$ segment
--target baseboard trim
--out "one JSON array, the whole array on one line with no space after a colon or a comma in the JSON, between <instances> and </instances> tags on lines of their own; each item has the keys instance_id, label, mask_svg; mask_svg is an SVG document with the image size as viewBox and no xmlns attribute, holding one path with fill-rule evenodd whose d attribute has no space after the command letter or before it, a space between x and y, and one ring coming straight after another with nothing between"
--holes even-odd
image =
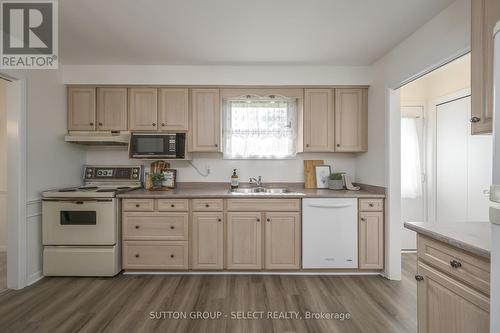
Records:
<instances>
[{"instance_id":1,"label":"baseboard trim","mask_svg":"<svg viewBox=\"0 0 500 333\"><path fill-rule=\"evenodd\" d=\"M364 276L371 275L369 276L378 275L383 276L382 272L372 272L368 273L356 272L326 272L322 273L314 272L263 272L221 271L214 272L208 271L201 271L197 272L191 271L167 271L169 272L161 271L125 271L122 275L294 275L298 276L302 275L313 276L325 275L330 276L350 276Z\"/></svg>"},{"instance_id":2,"label":"baseboard trim","mask_svg":"<svg viewBox=\"0 0 500 333\"><path fill-rule=\"evenodd\" d=\"M27 282L27 286L31 285L35 283L44 278L42 271L38 271L28 276Z\"/></svg>"}]
</instances>

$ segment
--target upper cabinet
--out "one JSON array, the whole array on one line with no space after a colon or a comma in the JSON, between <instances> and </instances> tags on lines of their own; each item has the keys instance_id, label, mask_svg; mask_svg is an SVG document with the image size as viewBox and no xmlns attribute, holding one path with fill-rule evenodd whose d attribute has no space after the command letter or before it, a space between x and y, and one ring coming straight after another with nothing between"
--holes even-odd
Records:
<instances>
[{"instance_id":1,"label":"upper cabinet","mask_svg":"<svg viewBox=\"0 0 500 333\"><path fill-rule=\"evenodd\" d=\"M131 131L143 131L158 130L158 121L157 106L158 102L157 97L157 88L129 88L129 127Z\"/></svg>"},{"instance_id":2,"label":"upper cabinet","mask_svg":"<svg viewBox=\"0 0 500 333\"><path fill-rule=\"evenodd\" d=\"M158 103L158 121L160 130L177 131L188 131L189 126L188 121L189 89L185 88L161 88L158 92L159 96Z\"/></svg>"},{"instance_id":3,"label":"upper cabinet","mask_svg":"<svg viewBox=\"0 0 500 333\"><path fill-rule=\"evenodd\" d=\"M367 133L368 135L367 122L368 111L367 102L367 89L360 88L348 89L340 88L342 89L335 89L335 152L363 152L367 151L368 142Z\"/></svg>"},{"instance_id":4,"label":"upper cabinet","mask_svg":"<svg viewBox=\"0 0 500 333\"><path fill-rule=\"evenodd\" d=\"M220 117L221 109L220 111L219 89L192 89L191 92L192 131L191 136L192 137L190 151L195 152L220 152Z\"/></svg>"},{"instance_id":5,"label":"upper cabinet","mask_svg":"<svg viewBox=\"0 0 500 333\"><path fill-rule=\"evenodd\" d=\"M303 152L334 152L334 112L333 89L305 89L304 108L304 120L303 124L304 130L304 143Z\"/></svg>"},{"instance_id":6,"label":"upper cabinet","mask_svg":"<svg viewBox=\"0 0 500 333\"><path fill-rule=\"evenodd\" d=\"M472 134L488 133L492 133L493 99L493 32L496 22L500 20L500 1L496 0L472 0L471 35L471 110Z\"/></svg>"},{"instance_id":7,"label":"upper cabinet","mask_svg":"<svg viewBox=\"0 0 500 333\"><path fill-rule=\"evenodd\" d=\"M127 112L128 108L127 99L127 88L105 87L97 88L97 121L96 128L97 130L120 131L127 131Z\"/></svg>"},{"instance_id":8,"label":"upper cabinet","mask_svg":"<svg viewBox=\"0 0 500 333\"><path fill-rule=\"evenodd\" d=\"M68 130L80 130L87 131L95 129L96 117L96 89L93 87L69 87L68 90Z\"/></svg>"}]
</instances>

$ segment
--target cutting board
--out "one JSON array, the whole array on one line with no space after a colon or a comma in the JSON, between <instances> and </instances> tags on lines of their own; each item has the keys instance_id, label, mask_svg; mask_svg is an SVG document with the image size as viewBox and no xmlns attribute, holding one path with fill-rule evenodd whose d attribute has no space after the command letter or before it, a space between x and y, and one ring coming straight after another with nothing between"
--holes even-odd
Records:
<instances>
[{"instance_id":1,"label":"cutting board","mask_svg":"<svg viewBox=\"0 0 500 333\"><path fill-rule=\"evenodd\" d=\"M324 160L304 160L304 187L307 188L316 188L315 166L320 165L324 165Z\"/></svg>"}]
</instances>

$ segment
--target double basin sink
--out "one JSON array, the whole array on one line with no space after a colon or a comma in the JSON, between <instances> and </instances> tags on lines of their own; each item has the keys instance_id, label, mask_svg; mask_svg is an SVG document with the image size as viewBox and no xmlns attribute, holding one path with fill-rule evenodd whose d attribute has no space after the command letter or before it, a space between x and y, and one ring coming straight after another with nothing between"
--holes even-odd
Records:
<instances>
[{"instance_id":1,"label":"double basin sink","mask_svg":"<svg viewBox=\"0 0 500 333\"><path fill-rule=\"evenodd\" d=\"M276 188L258 187L255 187L251 188L242 188L232 189L228 192L235 194L267 194L265 195L272 194L285 194L292 193L291 191L285 188Z\"/></svg>"}]
</instances>

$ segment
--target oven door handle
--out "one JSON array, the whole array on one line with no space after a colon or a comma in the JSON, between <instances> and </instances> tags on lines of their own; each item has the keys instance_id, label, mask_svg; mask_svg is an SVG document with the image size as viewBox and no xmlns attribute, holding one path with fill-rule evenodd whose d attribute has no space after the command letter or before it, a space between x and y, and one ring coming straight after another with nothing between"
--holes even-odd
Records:
<instances>
[{"instance_id":1,"label":"oven door handle","mask_svg":"<svg viewBox=\"0 0 500 333\"><path fill-rule=\"evenodd\" d=\"M77 198L70 198L66 199L54 198L55 199L47 198L43 198L42 201L53 202L71 203L76 204L81 204L95 202L112 202L112 199L97 199Z\"/></svg>"}]
</instances>

